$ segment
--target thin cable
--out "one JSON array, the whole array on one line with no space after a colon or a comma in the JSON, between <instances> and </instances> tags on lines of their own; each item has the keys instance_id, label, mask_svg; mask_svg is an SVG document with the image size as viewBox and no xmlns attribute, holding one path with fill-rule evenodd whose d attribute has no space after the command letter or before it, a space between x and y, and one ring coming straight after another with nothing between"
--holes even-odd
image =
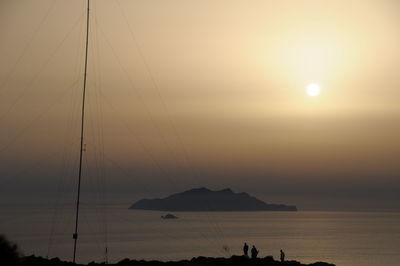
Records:
<instances>
[{"instance_id":1,"label":"thin cable","mask_svg":"<svg viewBox=\"0 0 400 266\"><path fill-rule=\"evenodd\" d=\"M68 31L64 38L61 41L52 52L51 52L49 57L45 60L44 64L41 65L38 70L34 75L33 77L24 88L22 91L22 93L18 95L16 99L11 103L6 111L1 115L0 116L0 122L2 121L4 117L6 117L17 104L24 96L27 92L28 90L31 86L36 80L45 68L50 62L57 52L59 50L81 20L82 16L80 16L76 22L74 24L70 31Z\"/></svg>"},{"instance_id":2,"label":"thin cable","mask_svg":"<svg viewBox=\"0 0 400 266\"><path fill-rule=\"evenodd\" d=\"M41 20L37 28L35 29L26 45L24 47L22 52L17 59L6 76L3 82L1 83L0 88L0 92L2 91L13 73L20 62L25 55L36 36L39 32L44 23L53 9L57 0L54 0L51 4L50 6L45 13L44 17Z\"/></svg>"},{"instance_id":3,"label":"thin cable","mask_svg":"<svg viewBox=\"0 0 400 266\"><path fill-rule=\"evenodd\" d=\"M23 128L18 132L14 134L12 139L8 141L6 145L2 146L0 149L0 154L4 154L4 150L5 151L13 144L17 141L19 137L23 135L26 131L34 125L35 125L38 120L42 118L45 114L48 114L49 110L51 110L59 101L60 100L64 99L64 97L68 91L70 89L74 87L78 82L78 80L75 80L72 85L66 88L64 92L57 100L52 103L42 112L38 114L35 118L31 120L29 124Z\"/></svg>"},{"instance_id":4,"label":"thin cable","mask_svg":"<svg viewBox=\"0 0 400 266\"><path fill-rule=\"evenodd\" d=\"M90 20L89 16L90 8L90 0L87 0L87 15L86 40L85 61L84 78L83 82L82 101L82 108L81 112L82 112L81 120L80 149L79 158L78 183L78 187L76 205L75 231L73 235L74 242L73 255L73 264L76 260L76 250L78 235L79 214L80 192L81 187L82 165L83 154L84 134L84 129L85 107L86 86L87 82L87 69L88 55L89 33L89 24Z\"/></svg>"},{"instance_id":5,"label":"thin cable","mask_svg":"<svg viewBox=\"0 0 400 266\"><path fill-rule=\"evenodd\" d=\"M169 149L169 146L166 141L165 137L157 123L156 123L154 118L147 105L144 101L137 89L134 85L129 73L123 65L120 59L117 55L114 48L109 40L100 26L96 23L97 26L99 26L100 31L107 42L113 53L113 54L121 68L125 73L131 86L134 90L136 94L136 95L143 106L151 121L161 138L164 144L167 148L172 155L172 151ZM175 186L176 186L176 184L171 178L170 182ZM159 167L157 168L161 169L163 168Z\"/></svg>"},{"instance_id":6,"label":"thin cable","mask_svg":"<svg viewBox=\"0 0 400 266\"><path fill-rule=\"evenodd\" d=\"M142 98L136 87L134 86L128 71L123 65L120 58L117 54L111 42L106 35L102 28L96 20L96 26L98 26L104 38L111 49L113 54L121 68L125 73L131 85L140 101L144 107L150 119L150 120L158 131L158 133L162 139L165 145L172 156L176 156L171 150L169 145L168 145L164 135L155 120L147 105ZM176 184L171 178L167 171L164 170L151 153L147 153L154 158L151 160L156 164L158 169L162 172L164 176L168 178L170 183L172 183L175 188ZM209 213L206 214L209 216L211 221L210 223L213 227L215 235L219 235L224 238L222 231L219 227L215 220L212 216L211 218ZM134 134L132 129L128 126L126 127ZM146 149L144 144L140 140L140 144ZM135 138L139 139L138 137Z\"/></svg>"},{"instance_id":7,"label":"thin cable","mask_svg":"<svg viewBox=\"0 0 400 266\"><path fill-rule=\"evenodd\" d=\"M92 43L93 46L97 45L97 47L93 47L92 51L97 53L93 56L94 67L98 66L97 71L94 71L96 75L95 82L95 91L94 89L96 104L96 111L98 120L97 124L98 136L98 144L100 148L98 152L98 164L97 168L98 170L98 174L102 188L100 192L99 192L103 209L103 213L104 237L104 260L105 264L108 264L108 220L107 197L107 181L105 173L105 159L104 136L103 110L100 92L101 90L102 81L101 62L101 56L99 41L99 34L98 29L99 28L95 27L94 41ZM97 4L98 3L94 2L94 7L95 11L94 13L95 19L97 22ZM98 61L96 65L95 59Z\"/></svg>"},{"instance_id":8,"label":"thin cable","mask_svg":"<svg viewBox=\"0 0 400 266\"><path fill-rule=\"evenodd\" d=\"M55 200L52 221L50 228L47 253L47 258L49 257L54 245L58 243L54 241L54 237L59 222L65 220L59 217L64 213L60 201L61 194L67 185L72 185L66 182L67 177L72 177L74 172L73 169L77 169L78 158L74 158L77 156L72 156L73 153L67 151L65 147L65 153L63 157L63 169L61 174L57 175L59 177L57 191L55 195ZM68 143L74 139L75 133L77 128L74 122L79 115L77 90L75 89L70 91L70 106L66 110L71 110L66 120L65 127L65 132L72 132L72 134L65 134L65 143ZM76 50L75 61L75 74L77 77L77 82L82 79L81 76L83 72L82 69L83 65L78 63L83 61L84 55L84 48L81 44L84 37L84 23L80 28L79 37L77 41L78 46Z\"/></svg>"},{"instance_id":9,"label":"thin cable","mask_svg":"<svg viewBox=\"0 0 400 266\"><path fill-rule=\"evenodd\" d=\"M175 135L176 138L181 147L190 170L193 175L194 180L199 180L200 176L197 170L193 166L190 159L186 146L183 141L176 126L171 117L172 117L168 107L164 99L163 98L158 85L148 63L139 43L136 38L133 30L129 23L126 15L118 0L116 2L128 28L132 39L136 46L136 48L142 60L146 70L152 83L155 90L162 104L164 110L167 116L170 127ZM221 236L225 241L225 237L223 231L215 220L216 219L212 219L216 230ZM174 156L175 160L178 166L179 163L176 157ZM210 211L209 203L207 201L207 207Z\"/></svg>"}]
</instances>

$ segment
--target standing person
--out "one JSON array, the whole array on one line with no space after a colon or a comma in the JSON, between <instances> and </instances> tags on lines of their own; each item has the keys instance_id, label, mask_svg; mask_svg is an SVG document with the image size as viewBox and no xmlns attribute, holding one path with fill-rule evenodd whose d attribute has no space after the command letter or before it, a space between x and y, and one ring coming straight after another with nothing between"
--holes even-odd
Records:
<instances>
[{"instance_id":1,"label":"standing person","mask_svg":"<svg viewBox=\"0 0 400 266\"><path fill-rule=\"evenodd\" d=\"M248 257L248 251L249 247L245 241L243 248L243 251L245 256Z\"/></svg>"},{"instance_id":2,"label":"standing person","mask_svg":"<svg viewBox=\"0 0 400 266\"><path fill-rule=\"evenodd\" d=\"M285 260L285 254L281 248L280 253L280 258L281 262L284 262Z\"/></svg>"},{"instance_id":3,"label":"standing person","mask_svg":"<svg viewBox=\"0 0 400 266\"><path fill-rule=\"evenodd\" d=\"M251 250L251 255L252 259L256 259L259 252L253 244L253 246Z\"/></svg>"}]
</instances>

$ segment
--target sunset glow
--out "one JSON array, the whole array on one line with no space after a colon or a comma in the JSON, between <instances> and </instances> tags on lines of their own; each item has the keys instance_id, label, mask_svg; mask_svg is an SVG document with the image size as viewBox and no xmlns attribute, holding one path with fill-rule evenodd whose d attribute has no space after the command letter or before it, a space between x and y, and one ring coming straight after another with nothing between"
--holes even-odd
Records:
<instances>
[{"instance_id":1,"label":"sunset glow","mask_svg":"<svg viewBox=\"0 0 400 266\"><path fill-rule=\"evenodd\" d=\"M98 266L123 264L136 265L139 258L142 266L253 265L328 265L357 266L373 265L398 266L400 259L400 83L400 0L229 0L207 1L157 0L136 1L124 0L0 0L0 194L2 207L0 218L0 255L3 243L9 243L17 266L64 265L62 260ZM0 264L13 266L1 257Z\"/></svg>"},{"instance_id":2,"label":"sunset glow","mask_svg":"<svg viewBox=\"0 0 400 266\"><path fill-rule=\"evenodd\" d=\"M314 97L319 95L321 91L321 89L319 85L320 84L315 83L311 83L307 86L306 91L309 96L310 96Z\"/></svg>"}]
</instances>

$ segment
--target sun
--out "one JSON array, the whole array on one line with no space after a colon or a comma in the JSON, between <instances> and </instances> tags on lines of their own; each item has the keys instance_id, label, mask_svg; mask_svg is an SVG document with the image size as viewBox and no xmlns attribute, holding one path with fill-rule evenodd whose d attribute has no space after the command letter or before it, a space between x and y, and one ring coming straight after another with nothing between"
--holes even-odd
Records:
<instances>
[{"instance_id":1,"label":"sun","mask_svg":"<svg viewBox=\"0 0 400 266\"><path fill-rule=\"evenodd\" d=\"M310 96L314 97L320 94L321 90L320 86L316 83L311 83L307 86L306 91L309 96Z\"/></svg>"}]
</instances>

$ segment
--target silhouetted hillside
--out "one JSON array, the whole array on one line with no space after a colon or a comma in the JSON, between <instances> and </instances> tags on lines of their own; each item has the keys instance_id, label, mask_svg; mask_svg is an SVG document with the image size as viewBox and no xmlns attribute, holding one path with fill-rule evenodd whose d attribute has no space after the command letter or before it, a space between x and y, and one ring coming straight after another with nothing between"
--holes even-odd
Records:
<instances>
[{"instance_id":1,"label":"silhouetted hillside","mask_svg":"<svg viewBox=\"0 0 400 266\"><path fill-rule=\"evenodd\" d=\"M142 199L131 205L130 209L152 210L167 211L297 211L296 206L292 206L280 204L268 204L244 192L240 193L234 193L230 188L218 191L213 191L206 188L196 188L198 189L193 189L172 195L162 199Z\"/></svg>"},{"instance_id":2,"label":"silhouetted hillside","mask_svg":"<svg viewBox=\"0 0 400 266\"><path fill-rule=\"evenodd\" d=\"M10 242L4 235L0 235L0 265L15 266L21 265L20 264L20 259L19 261L20 254L17 245Z\"/></svg>"},{"instance_id":3,"label":"silhouetted hillside","mask_svg":"<svg viewBox=\"0 0 400 266\"><path fill-rule=\"evenodd\" d=\"M283 263L275 260L270 256L264 258L252 259L242 256L233 256L230 258L219 258L197 257L190 260L170 261L169 262L136 260L124 259L115 264L107 264L107 265L130 266L247 266L245 265L254 266L260 265L267 266L334 266L336 265L323 262L318 262L310 264L302 264L296 261L287 261ZM30 256L24 258L22 261L22 266L70 266L74 265L79 266L84 266L80 264L73 264L70 262L63 262L57 258L49 259L45 259L40 257ZM87 265L89 266L106 265L103 263L96 263L92 262Z\"/></svg>"}]
</instances>

